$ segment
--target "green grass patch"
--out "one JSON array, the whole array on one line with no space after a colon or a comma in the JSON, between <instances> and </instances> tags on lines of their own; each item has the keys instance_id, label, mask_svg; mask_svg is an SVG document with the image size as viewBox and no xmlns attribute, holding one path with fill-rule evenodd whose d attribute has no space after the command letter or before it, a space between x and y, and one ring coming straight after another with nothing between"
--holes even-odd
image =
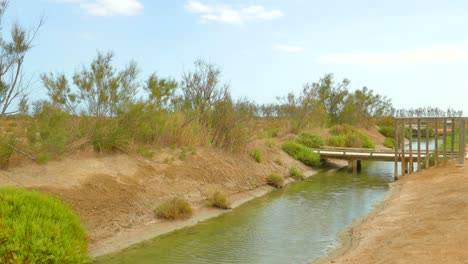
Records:
<instances>
[{"instance_id":1,"label":"green grass patch","mask_svg":"<svg viewBox=\"0 0 468 264\"><path fill-rule=\"evenodd\" d=\"M296 141L300 144L310 148L319 148L323 146L324 145L324 141L323 140L320 136L308 133L301 133Z\"/></svg>"},{"instance_id":2,"label":"green grass patch","mask_svg":"<svg viewBox=\"0 0 468 264\"><path fill-rule=\"evenodd\" d=\"M306 177L305 176L297 167L293 166L292 166L289 171L289 173L290 177L291 177L297 180L302 180Z\"/></svg>"},{"instance_id":3,"label":"green grass patch","mask_svg":"<svg viewBox=\"0 0 468 264\"><path fill-rule=\"evenodd\" d=\"M284 179L282 175L275 173L270 175L267 178L267 183L274 187L278 188L282 188L284 185Z\"/></svg>"},{"instance_id":4,"label":"green grass patch","mask_svg":"<svg viewBox=\"0 0 468 264\"><path fill-rule=\"evenodd\" d=\"M393 138L394 136L394 127L385 126L381 126L380 128L379 126L379 132L383 135L388 138Z\"/></svg>"},{"instance_id":5,"label":"green grass patch","mask_svg":"<svg viewBox=\"0 0 468 264\"><path fill-rule=\"evenodd\" d=\"M262 162L262 154L260 150L259 149L255 149L248 154L258 162Z\"/></svg>"},{"instance_id":6,"label":"green grass patch","mask_svg":"<svg viewBox=\"0 0 468 264\"><path fill-rule=\"evenodd\" d=\"M287 142L282 145L282 149L291 156L295 159L300 161L307 165L315 167L317 167L321 165L320 160L320 155L316 153L314 153L311 149L304 146L295 142Z\"/></svg>"},{"instance_id":7,"label":"green grass patch","mask_svg":"<svg viewBox=\"0 0 468 264\"><path fill-rule=\"evenodd\" d=\"M87 253L87 249L86 236L83 228L77 216L65 205L58 199L48 195L34 191L25 190L12 187L2 187L0 190L0 263L90 263Z\"/></svg>"},{"instance_id":8,"label":"green grass patch","mask_svg":"<svg viewBox=\"0 0 468 264\"><path fill-rule=\"evenodd\" d=\"M230 209L231 207L231 205L227 198L225 194L219 191L215 191L209 198L209 202L211 206L223 209Z\"/></svg>"},{"instance_id":9,"label":"green grass patch","mask_svg":"<svg viewBox=\"0 0 468 264\"><path fill-rule=\"evenodd\" d=\"M328 138L327 143L329 146L338 147L367 148L374 148L375 144L366 136L355 130L351 127L346 125L336 125L330 128L330 132L331 136Z\"/></svg>"},{"instance_id":10,"label":"green grass patch","mask_svg":"<svg viewBox=\"0 0 468 264\"><path fill-rule=\"evenodd\" d=\"M383 143L384 146L390 148L394 148L395 144L393 143L395 143L393 138L391 138L387 137L387 139L386 137Z\"/></svg>"},{"instance_id":11,"label":"green grass patch","mask_svg":"<svg viewBox=\"0 0 468 264\"><path fill-rule=\"evenodd\" d=\"M158 207L155 210L155 214L158 218L169 219L167 220L187 219L191 217L193 213L193 211L190 205L186 200L182 198L177 197L163 203Z\"/></svg>"}]
</instances>

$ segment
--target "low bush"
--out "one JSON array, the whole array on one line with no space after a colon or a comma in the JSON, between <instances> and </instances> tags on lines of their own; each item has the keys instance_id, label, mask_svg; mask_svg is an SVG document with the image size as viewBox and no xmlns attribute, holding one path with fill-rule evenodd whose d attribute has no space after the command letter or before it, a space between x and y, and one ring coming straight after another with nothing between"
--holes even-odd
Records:
<instances>
[{"instance_id":1,"label":"low bush","mask_svg":"<svg viewBox=\"0 0 468 264\"><path fill-rule=\"evenodd\" d=\"M395 128L386 126L383 126L379 127L379 132L386 137L391 138L389 137L394 137L394 129Z\"/></svg>"},{"instance_id":2,"label":"low bush","mask_svg":"<svg viewBox=\"0 0 468 264\"><path fill-rule=\"evenodd\" d=\"M383 143L383 144L385 147L392 148L394 147L394 139L392 138L386 137Z\"/></svg>"},{"instance_id":3,"label":"low bush","mask_svg":"<svg viewBox=\"0 0 468 264\"><path fill-rule=\"evenodd\" d=\"M7 136L5 137L1 137L0 140L0 168L4 168L7 167L13 154L14 154L14 148L17 144L17 141L15 137L11 136Z\"/></svg>"},{"instance_id":4,"label":"low bush","mask_svg":"<svg viewBox=\"0 0 468 264\"><path fill-rule=\"evenodd\" d=\"M330 128L330 133L332 135L328 138L327 143L329 146L338 147L342 147L365 148L374 148L375 144L366 136L357 131L350 127L345 125L336 125Z\"/></svg>"},{"instance_id":5,"label":"low bush","mask_svg":"<svg viewBox=\"0 0 468 264\"><path fill-rule=\"evenodd\" d=\"M305 176L297 167L293 166L294 167L291 167L289 171L290 175L290 177L291 177L298 180L302 180L306 177Z\"/></svg>"},{"instance_id":6,"label":"low bush","mask_svg":"<svg viewBox=\"0 0 468 264\"><path fill-rule=\"evenodd\" d=\"M219 191L215 191L209 198L209 202L211 206L223 209L230 209L231 207L230 203L227 198L226 195Z\"/></svg>"},{"instance_id":7,"label":"low bush","mask_svg":"<svg viewBox=\"0 0 468 264\"><path fill-rule=\"evenodd\" d=\"M341 147L345 146L346 138L345 136L330 136L327 141L327 145L335 147Z\"/></svg>"},{"instance_id":8,"label":"low bush","mask_svg":"<svg viewBox=\"0 0 468 264\"><path fill-rule=\"evenodd\" d=\"M259 149L255 149L249 153L250 156L256 160L256 161L260 163L262 160L262 154L260 150Z\"/></svg>"},{"instance_id":9,"label":"low bush","mask_svg":"<svg viewBox=\"0 0 468 264\"><path fill-rule=\"evenodd\" d=\"M284 185L284 179L282 175L274 173L274 174L269 175L267 178L267 183L273 186L274 187L278 188L282 188Z\"/></svg>"},{"instance_id":10,"label":"low bush","mask_svg":"<svg viewBox=\"0 0 468 264\"><path fill-rule=\"evenodd\" d=\"M77 216L66 206L58 199L42 193L10 187L2 187L0 193L0 263L90 263L87 253L86 235Z\"/></svg>"},{"instance_id":11,"label":"low bush","mask_svg":"<svg viewBox=\"0 0 468 264\"><path fill-rule=\"evenodd\" d=\"M319 148L323 146L324 145L324 141L323 140L320 136L308 133L301 133L296 141L298 142L298 143L310 148Z\"/></svg>"},{"instance_id":12,"label":"low bush","mask_svg":"<svg viewBox=\"0 0 468 264\"><path fill-rule=\"evenodd\" d=\"M190 205L185 199L177 197L163 203L158 207L155 209L155 213L158 218L161 218L171 220L182 219L186 219L191 217L193 213L193 211Z\"/></svg>"},{"instance_id":13,"label":"low bush","mask_svg":"<svg viewBox=\"0 0 468 264\"><path fill-rule=\"evenodd\" d=\"M316 166L314 167L320 166L320 155L314 152L310 149L302 145L295 142L287 142L282 145L282 149L291 156L295 159L300 161L307 165L312 166Z\"/></svg>"}]
</instances>

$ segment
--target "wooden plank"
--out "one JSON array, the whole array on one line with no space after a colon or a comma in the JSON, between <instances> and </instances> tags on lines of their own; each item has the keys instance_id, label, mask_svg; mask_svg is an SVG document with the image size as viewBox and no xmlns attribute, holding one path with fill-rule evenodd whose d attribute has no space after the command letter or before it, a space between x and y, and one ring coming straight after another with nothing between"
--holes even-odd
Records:
<instances>
[{"instance_id":1,"label":"wooden plank","mask_svg":"<svg viewBox=\"0 0 468 264\"><path fill-rule=\"evenodd\" d=\"M435 148L434 165L437 166L438 166L439 162L438 161L439 157L438 146L438 119L435 119L434 123L435 129L435 139L434 137L435 143Z\"/></svg>"},{"instance_id":2,"label":"wooden plank","mask_svg":"<svg viewBox=\"0 0 468 264\"><path fill-rule=\"evenodd\" d=\"M459 142L459 159L458 163L459 165L463 165L465 160L465 156L466 140L466 129L465 131L466 120L464 119L460 119L460 123Z\"/></svg>"},{"instance_id":3,"label":"wooden plank","mask_svg":"<svg viewBox=\"0 0 468 264\"><path fill-rule=\"evenodd\" d=\"M451 135L451 145L450 150L451 152L450 159L454 159L455 145L455 134L456 122L455 118L452 118Z\"/></svg>"},{"instance_id":4,"label":"wooden plank","mask_svg":"<svg viewBox=\"0 0 468 264\"><path fill-rule=\"evenodd\" d=\"M443 164L445 165L447 161L447 128L447 120L448 119L444 118L443 125Z\"/></svg>"},{"instance_id":5,"label":"wooden plank","mask_svg":"<svg viewBox=\"0 0 468 264\"><path fill-rule=\"evenodd\" d=\"M402 146L401 150L402 154L401 163L402 175L405 175L406 173L406 164L405 147L405 121L406 120L402 119Z\"/></svg>"},{"instance_id":6,"label":"wooden plank","mask_svg":"<svg viewBox=\"0 0 468 264\"><path fill-rule=\"evenodd\" d=\"M398 141L398 120L396 119L394 119L394 155L395 153L394 162L394 178L395 180L398 179Z\"/></svg>"}]
</instances>

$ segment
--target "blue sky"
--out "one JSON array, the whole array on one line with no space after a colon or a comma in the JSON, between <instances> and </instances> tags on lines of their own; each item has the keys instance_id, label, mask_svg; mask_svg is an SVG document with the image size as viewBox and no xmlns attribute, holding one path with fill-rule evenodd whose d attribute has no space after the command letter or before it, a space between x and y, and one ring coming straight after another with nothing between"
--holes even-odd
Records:
<instances>
[{"instance_id":1,"label":"blue sky","mask_svg":"<svg viewBox=\"0 0 468 264\"><path fill-rule=\"evenodd\" d=\"M261 103L274 102L276 96L285 96L289 91L299 92L304 83L316 81L326 73L334 73L337 79L350 78L352 90L365 86L389 97L397 108L427 106L450 107L468 112L468 34L468 1L381 1L359 0L352 1L278 0L191 0L185 1L111 0L12 0L2 25L5 31L14 20L26 26L34 26L42 15L46 21L35 41L35 46L25 59L25 73L34 79L32 98L44 98L45 92L38 80L40 74L46 72L64 72L70 76L83 64L89 64L99 51L114 51L116 65L122 66L133 59L138 63L142 80L154 71L163 77L168 76L180 79L181 74L192 69L193 62L199 58L218 64L223 68L223 80L230 84L233 97L246 97Z\"/></svg>"}]
</instances>

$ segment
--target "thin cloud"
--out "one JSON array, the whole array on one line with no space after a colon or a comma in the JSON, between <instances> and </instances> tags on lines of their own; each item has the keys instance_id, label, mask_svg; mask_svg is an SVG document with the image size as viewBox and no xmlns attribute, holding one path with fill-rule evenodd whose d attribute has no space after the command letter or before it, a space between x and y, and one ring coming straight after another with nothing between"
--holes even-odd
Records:
<instances>
[{"instance_id":1,"label":"thin cloud","mask_svg":"<svg viewBox=\"0 0 468 264\"><path fill-rule=\"evenodd\" d=\"M284 16L283 11L276 9L269 10L261 5L254 5L241 8L236 8L226 4L205 4L195 0L191 0L186 2L184 6L186 11L199 15L202 22L216 22L232 24L242 24L247 21L254 20L270 20Z\"/></svg>"},{"instance_id":2,"label":"thin cloud","mask_svg":"<svg viewBox=\"0 0 468 264\"><path fill-rule=\"evenodd\" d=\"M139 0L63 0L66 2L78 4L80 8L86 13L90 15L97 16L134 16L139 14L143 8L143 6Z\"/></svg>"},{"instance_id":3,"label":"thin cloud","mask_svg":"<svg viewBox=\"0 0 468 264\"><path fill-rule=\"evenodd\" d=\"M320 63L331 64L383 65L408 64L427 64L468 62L468 42L463 42L461 43L456 43L440 45L435 46L410 49L406 49L393 51L369 52L356 52L328 55L319 57L317 61Z\"/></svg>"},{"instance_id":4,"label":"thin cloud","mask_svg":"<svg viewBox=\"0 0 468 264\"><path fill-rule=\"evenodd\" d=\"M300 46L294 45L280 44L278 44L274 46L273 49L277 51L289 53L299 53L305 51L305 48Z\"/></svg>"}]
</instances>

